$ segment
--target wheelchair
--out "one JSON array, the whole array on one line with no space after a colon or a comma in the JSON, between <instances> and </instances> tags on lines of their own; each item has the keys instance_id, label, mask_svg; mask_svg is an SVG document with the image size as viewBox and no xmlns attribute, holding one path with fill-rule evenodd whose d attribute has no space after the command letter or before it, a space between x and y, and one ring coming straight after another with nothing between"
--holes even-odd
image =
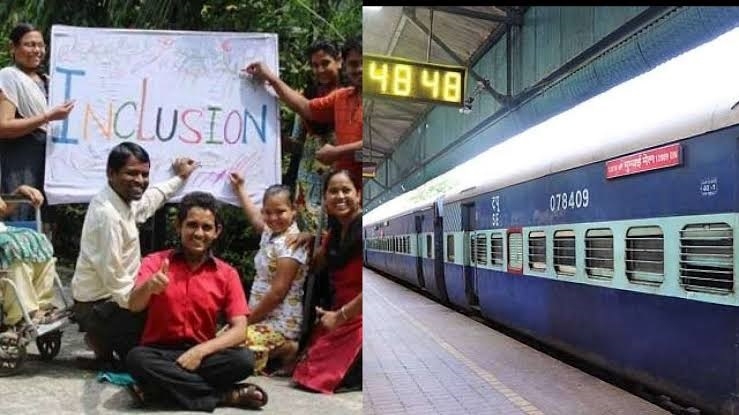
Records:
<instances>
[{"instance_id":1,"label":"wheelchair","mask_svg":"<svg viewBox=\"0 0 739 415\"><path fill-rule=\"evenodd\" d=\"M26 308L21 302L20 306L23 318L14 331L9 331L3 324L0 333L0 377L10 376L20 372L27 357L26 348L34 340L42 360L48 361L57 356L60 351L63 329L73 322L70 319L72 302L66 298L60 278L56 274L54 284L63 303L63 307L59 318L48 324L35 324ZM4 222L6 226L30 228L42 233L42 225L40 209L36 208L36 221L20 222ZM12 295L18 298L17 288L13 281L8 277L8 270L0 268L0 281L10 288L7 293L0 290L0 299L7 295ZM5 202L16 203L30 203L30 201L15 195L0 195ZM0 306L0 323L5 319Z\"/></svg>"}]
</instances>

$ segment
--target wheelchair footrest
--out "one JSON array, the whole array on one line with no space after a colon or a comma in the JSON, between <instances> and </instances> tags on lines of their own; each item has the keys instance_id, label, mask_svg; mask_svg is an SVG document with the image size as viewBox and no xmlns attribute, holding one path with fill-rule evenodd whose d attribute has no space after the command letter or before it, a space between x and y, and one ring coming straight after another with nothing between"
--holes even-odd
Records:
<instances>
[{"instance_id":1,"label":"wheelchair footrest","mask_svg":"<svg viewBox=\"0 0 739 415\"><path fill-rule=\"evenodd\" d=\"M38 325L36 329L37 333L37 336L42 336L50 332L62 329L71 323L69 317L65 316L51 323Z\"/></svg>"}]
</instances>

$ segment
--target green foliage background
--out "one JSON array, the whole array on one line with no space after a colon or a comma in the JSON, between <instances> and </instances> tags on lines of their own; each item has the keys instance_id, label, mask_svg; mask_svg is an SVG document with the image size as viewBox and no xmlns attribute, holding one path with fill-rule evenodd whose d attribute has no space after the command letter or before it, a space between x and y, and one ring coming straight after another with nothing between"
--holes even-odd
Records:
<instances>
[{"instance_id":1,"label":"green foliage background","mask_svg":"<svg viewBox=\"0 0 739 415\"><path fill-rule=\"evenodd\" d=\"M8 34L17 23L28 22L42 30L47 41L53 24L93 27L106 27L175 30L250 32L278 33L280 77L296 89L304 87L311 77L305 50L316 39L333 39L340 43L343 39L361 34L362 16L362 2L357 0L82 0L1 0L0 5L0 37L4 46L0 48L0 66L10 65ZM259 237L252 231L240 209L224 205L223 213L225 229L216 249L218 255L237 267L248 286L254 273L253 257L258 247ZM79 250L79 237L87 205L65 205L60 208L54 242L57 256L62 266L73 267ZM177 242L173 230L174 206L167 207L167 247ZM282 105L281 123L283 135L287 135L292 125L293 114ZM151 221L142 226L142 239L152 227ZM287 155L283 157L283 171L290 159Z\"/></svg>"}]
</instances>

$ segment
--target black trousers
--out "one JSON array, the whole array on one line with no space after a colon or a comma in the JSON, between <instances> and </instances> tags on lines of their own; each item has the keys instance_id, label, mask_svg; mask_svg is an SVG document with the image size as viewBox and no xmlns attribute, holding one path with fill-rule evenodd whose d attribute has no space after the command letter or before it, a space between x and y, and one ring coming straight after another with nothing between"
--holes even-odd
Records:
<instances>
[{"instance_id":1,"label":"black trousers","mask_svg":"<svg viewBox=\"0 0 739 415\"><path fill-rule=\"evenodd\" d=\"M127 353L138 344L144 327L146 316L145 312L134 313L121 307L116 303L110 300L102 300L93 302L80 302L76 301L73 307L74 317L79 326L81 332L87 332L97 344L101 345L104 349L114 351L118 357L121 365L125 362Z\"/></svg>"},{"instance_id":2,"label":"black trousers","mask_svg":"<svg viewBox=\"0 0 739 415\"><path fill-rule=\"evenodd\" d=\"M162 403L172 401L188 410L205 411L212 412L222 400L224 393L231 390L235 383L252 375L254 368L254 356L247 348L231 348L220 351L206 357L195 371L191 372L179 366L176 362L177 358L189 349L189 345L176 348L141 346L136 347L129 352L126 365L130 373L144 393L147 403L157 402Z\"/></svg>"}]
</instances>

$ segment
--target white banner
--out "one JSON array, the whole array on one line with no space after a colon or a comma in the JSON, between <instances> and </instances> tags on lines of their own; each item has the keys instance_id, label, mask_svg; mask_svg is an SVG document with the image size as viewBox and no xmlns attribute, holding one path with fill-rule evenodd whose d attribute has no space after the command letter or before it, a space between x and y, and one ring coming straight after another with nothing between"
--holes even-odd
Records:
<instances>
[{"instance_id":1,"label":"white banner","mask_svg":"<svg viewBox=\"0 0 739 415\"><path fill-rule=\"evenodd\" d=\"M172 178L171 163L177 157L190 157L202 164L172 201L178 201L185 193L196 190L208 191L224 202L239 204L231 191L228 175L229 171L239 171L245 176L248 191L259 204L265 187L281 181L279 109L277 99L266 90L240 75L240 70L252 61L261 60L277 72L278 66L277 34L210 32L159 31L71 27L56 25L52 27L50 66L50 107L58 105L69 99L75 100L76 104L68 120L51 122L47 141L45 189L50 204L87 202L105 185L107 156L111 148L124 141L133 141L145 148L151 159L150 184Z\"/></svg>"}]
</instances>

